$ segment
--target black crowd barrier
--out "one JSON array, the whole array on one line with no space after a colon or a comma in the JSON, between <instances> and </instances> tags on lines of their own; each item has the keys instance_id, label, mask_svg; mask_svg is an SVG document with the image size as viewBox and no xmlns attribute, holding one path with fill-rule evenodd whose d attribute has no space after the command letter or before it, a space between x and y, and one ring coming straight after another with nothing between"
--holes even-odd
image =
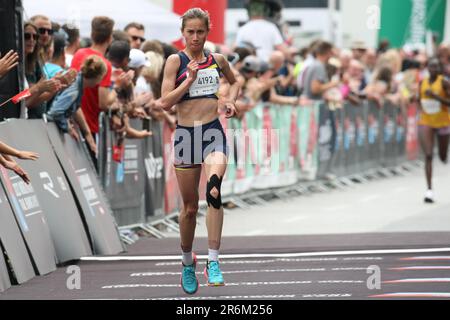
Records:
<instances>
[{"instance_id":1,"label":"black crowd barrier","mask_svg":"<svg viewBox=\"0 0 450 320\"><path fill-rule=\"evenodd\" d=\"M2 103L23 90L24 84L24 68L25 64L24 60L23 39L23 33L22 0L2 0L0 3L0 28L1 32L0 41L0 53L2 57L9 51L12 50L19 53L19 65L2 78L0 78L0 100ZM20 115L20 103L16 105L11 102L0 108L0 119L11 118L18 118Z\"/></svg>"},{"instance_id":2,"label":"black crowd barrier","mask_svg":"<svg viewBox=\"0 0 450 320\"><path fill-rule=\"evenodd\" d=\"M8 256L10 265L16 277L16 281L20 284L29 280L35 276L35 272L29 255L28 256L27 247L22 237L21 232L14 218L14 214L2 186L0 186L0 239L2 250ZM0 257L3 258L1 253Z\"/></svg>"},{"instance_id":3,"label":"black crowd barrier","mask_svg":"<svg viewBox=\"0 0 450 320\"><path fill-rule=\"evenodd\" d=\"M47 127L48 135L60 164L65 173L79 207L84 214L82 216L95 254L113 254L124 250L123 246L117 234L117 227L108 202L100 185L93 164L87 155L86 144L76 142L70 135L60 133L57 127L53 123L49 123Z\"/></svg>"},{"instance_id":4,"label":"black crowd barrier","mask_svg":"<svg viewBox=\"0 0 450 320\"><path fill-rule=\"evenodd\" d=\"M380 107L372 102L366 101L359 105L354 105L347 103L341 108L330 110L326 104L320 105L319 118L319 166L318 170L319 176L331 172L339 176L345 176L364 172L370 169L381 167L394 167L407 160L406 150L407 116L404 109L389 102Z\"/></svg>"},{"instance_id":5,"label":"black crowd barrier","mask_svg":"<svg viewBox=\"0 0 450 320\"><path fill-rule=\"evenodd\" d=\"M102 183L109 200L117 222L120 226L145 223L151 218L164 215L163 207L164 201L164 168L162 154L162 129L159 121L131 119L130 126L138 130L147 129L153 131L153 137L146 139L125 139L123 143L123 154L119 155L113 151L120 149L120 136L110 130L109 118L105 114L101 114L100 119L99 166L99 170Z\"/></svg>"},{"instance_id":6,"label":"black crowd barrier","mask_svg":"<svg viewBox=\"0 0 450 320\"><path fill-rule=\"evenodd\" d=\"M411 129L417 127L414 112L418 108L412 104L407 111L387 101L382 107L366 100L359 105L346 103L340 108L330 109L324 102L311 105L302 113L303 108L281 108L277 106L260 106L251 111L242 123L237 120L224 121L224 125L229 129L245 127L256 131L268 124L258 113L268 114L274 128L285 128L280 131L281 146L273 145L273 154L284 161L290 157L300 157L300 164L311 172L317 172L309 179L323 179L330 173L339 177L361 174L373 169L395 167L408 159L413 161L417 156L417 132ZM110 129L109 118L103 113L100 117L99 167L100 177L118 224L123 227L130 227L147 223L156 218L180 209L176 179L172 171L170 158L172 145L171 138L173 132L166 127L162 128L158 122L147 120L132 120L131 125L138 130L147 129L153 131L153 137L141 140L133 140L125 139L123 143L123 154L117 152L120 148L120 137ZM261 170L255 171L264 164L259 162L239 167L230 163L224 181L231 186L227 191L227 197L242 194L241 186L248 182L248 189L268 189L286 185L286 162L273 172L277 183L264 186L261 182ZM246 158L245 149L236 149L234 156ZM407 141L407 122L411 132ZM200 183L201 195L205 186ZM260 140L255 139L252 143L258 144Z\"/></svg>"},{"instance_id":7,"label":"black crowd barrier","mask_svg":"<svg viewBox=\"0 0 450 320\"><path fill-rule=\"evenodd\" d=\"M7 268L4 260L3 255L0 255L0 292L2 292L6 290L11 287L11 283L9 277Z\"/></svg>"},{"instance_id":8,"label":"black crowd barrier","mask_svg":"<svg viewBox=\"0 0 450 320\"><path fill-rule=\"evenodd\" d=\"M1 167L1 180L0 205L2 214L0 220L0 241L8 260L8 267L18 283L22 283L37 275L47 274L55 270L57 264L79 259L81 257L95 254L117 254L124 250L117 227L106 199L103 195L101 188L82 142L77 142L67 135L61 135L53 123L46 124L40 120L16 120L0 123L0 136L2 141L22 150L31 150L39 152L41 156L37 161L17 161L31 177L31 184L27 185L14 173Z\"/></svg>"}]
</instances>

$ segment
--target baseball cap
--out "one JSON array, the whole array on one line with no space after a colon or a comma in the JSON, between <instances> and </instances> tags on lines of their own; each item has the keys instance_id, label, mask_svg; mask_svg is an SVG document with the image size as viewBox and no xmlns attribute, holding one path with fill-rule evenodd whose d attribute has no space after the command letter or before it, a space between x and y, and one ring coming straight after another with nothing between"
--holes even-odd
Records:
<instances>
[{"instance_id":1,"label":"baseball cap","mask_svg":"<svg viewBox=\"0 0 450 320\"><path fill-rule=\"evenodd\" d=\"M360 50L367 50L367 47L363 41L354 41L352 44L351 49Z\"/></svg>"},{"instance_id":2,"label":"baseball cap","mask_svg":"<svg viewBox=\"0 0 450 320\"><path fill-rule=\"evenodd\" d=\"M133 69L136 69L142 67L142 66L149 67L151 66L151 62L148 59L144 52L138 49L131 49L130 52L129 58L130 60L128 66Z\"/></svg>"},{"instance_id":3,"label":"baseball cap","mask_svg":"<svg viewBox=\"0 0 450 320\"><path fill-rule=\"evenodd\" d=\"M256 56L250 55L252 56L248 56L243 60L242 65L242 70L248 72L260 72L261 68L261 60Z\"/></svg>"}]
</instances>

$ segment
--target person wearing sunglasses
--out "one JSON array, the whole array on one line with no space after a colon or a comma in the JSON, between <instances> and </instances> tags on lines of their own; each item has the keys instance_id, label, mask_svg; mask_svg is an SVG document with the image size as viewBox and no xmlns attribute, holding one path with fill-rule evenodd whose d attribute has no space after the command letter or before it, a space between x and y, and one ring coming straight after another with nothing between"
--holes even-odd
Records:
<instances>
[{"instance_id":1,"label":"person wearing sunglasses","mask_svg":"<svg viewBox=\"0 0 450 320\"><path fill-rule=\"evenodd\" d=\"M39 39L38 28L33 24L27 21L24 26L25 67L25 88L30 88L30 92L33 95L26 99L27 115L23 111L22 116L31 119L40 119L46 110L46 102L53 98L56 93L62 89L60 81L55 79L46 80L44 74L42 66L42 62L39 58Z\"/></svg>"},{"instance_id":2,"label":"person wearing sunglasses","mask_svg":"<svg viewBox=\"0 0 450 320\"><path fill-rule=\"evenodd\" d=\"M146 41L145 37L145 28L142 24L134 22L132 22L126 26L124 30L130 37L131 41L130 45L132 49L141 49L142 44Z\"/></svg>"},{"instance_id":3,"label":"person wearing sunglasses","mask_svg":"<svg viewBox=\"0 0 450 320\"><path fill-rule=\"evenodd\" d=\"M52 58L49 54L49 50L53 39L53 35L54 31L53 32L51 20L47 17L42 15L35 15L30 20L37 28L39 36L39 45L41 48L41 58L44 63L49 61Z\"/></svg>"}]
</instances>

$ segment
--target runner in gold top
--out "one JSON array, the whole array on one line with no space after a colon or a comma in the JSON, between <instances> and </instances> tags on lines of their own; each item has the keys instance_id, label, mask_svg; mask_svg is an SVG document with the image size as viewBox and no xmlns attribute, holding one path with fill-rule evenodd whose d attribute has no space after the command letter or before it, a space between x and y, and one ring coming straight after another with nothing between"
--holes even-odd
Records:
<instances>
[{"instance_id":1,"label":"runner in gold top","mask_svg":"<svg viewBox=\"0 0 450 320\"><path fill-rule=\"evenodd\" d=\"M450 114L448 108L450 105L450 83L446 81L442 75L440 63L437 59L431 59L428 64L429 76L420 85L420 109L421 109L419 122L420 130L420 140L422 149L425 155L426 163L425 167L427 184L428 189L426 192L424 201L427 203L434 203L434 197L432 185L432 166L435 136L437 136L439 153L440 160L447 164L447 157L450 133Z\"/></svg>"}]
</instances>

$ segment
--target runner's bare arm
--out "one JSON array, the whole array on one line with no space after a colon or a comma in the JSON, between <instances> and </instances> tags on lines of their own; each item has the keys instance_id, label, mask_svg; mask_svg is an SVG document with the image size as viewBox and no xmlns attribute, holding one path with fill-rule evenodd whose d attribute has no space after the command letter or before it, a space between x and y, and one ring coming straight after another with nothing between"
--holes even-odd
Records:
<instances>
[{"instance_id":1,"label":"runner's bare arm","mask_svg":"<svg viewBox=\"0 0 450 320\"><path fill-rule=\"evenodd\" d=\"M235 103L239 94L240 86L235 77L235 75L231 69L229 63L224 57L222 54L214 54L214 57L218 63L222 71L222 72L230 85L228 97L229 97L229 101Z\"/></svg>"},{"instance_id":2,"label":"runner's bare arm","mask_svg":"<svg viewBox=\"0 0 450 320\"><path fill-rule=\"evenodd\" d=\"M219 54L214 54L214 57L219 65L221 69L223 74L229 83L230 85L228 97L228 100L225 105L227 109L226 114L227 119L238 115L239 111L236 106L236 101L239 94L240 88L240 84L236 79L235 75L231 69L229 64L227 60L225 59L223 55Z\"/></svg>"},{"instance_id":3,"label":"runner's bare arm","mask_svg":"<svg viewBox=\"0 0 450 320\"><path fill-rule=\"evenodd\" d=\"M192 84L195 80L197 72L198 65L192 61L188 66L188 72L190 73L186 80L177 88L175 88L176 76L177 71L180 65L180 59L178 55L172 55L167 59L164 71L164 76L161 90L162 96L161 100L162 108L168 112L173 106L179 102L179 101L189 89Z\"/></svg>"}]
</instances>

